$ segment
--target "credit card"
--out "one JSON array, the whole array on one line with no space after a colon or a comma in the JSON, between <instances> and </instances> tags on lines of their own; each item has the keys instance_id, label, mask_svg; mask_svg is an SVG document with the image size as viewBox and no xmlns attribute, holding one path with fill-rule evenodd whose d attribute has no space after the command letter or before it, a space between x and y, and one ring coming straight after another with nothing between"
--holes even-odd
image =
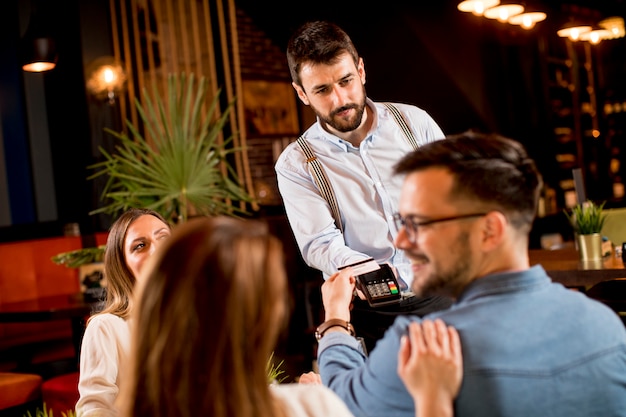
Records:
<instances>
[{"instance_id":1,"label":"credit card","mask_svg":"<svg viewBox=\"0 0 626 417\"><path fill-rule=\"evenodd\" d=\"M355 263L343 266L338 268L340 270L349 267L353 268L353 272L354 276L360 275L380 269L380 265L372 258L364 260Z\"/></svg>"}]
</instances>

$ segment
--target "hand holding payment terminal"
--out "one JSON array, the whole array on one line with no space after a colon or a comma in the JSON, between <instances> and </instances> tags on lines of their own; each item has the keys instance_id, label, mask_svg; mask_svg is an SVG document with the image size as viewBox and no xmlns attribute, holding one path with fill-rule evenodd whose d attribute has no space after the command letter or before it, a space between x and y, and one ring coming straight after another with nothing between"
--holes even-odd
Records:
<instances>
[{"instance_id":1,"label":"hand holding payment terminal","mask_svg":"<svg viewBox=\"0 0 626 417\"><path fill-rule=\"evenodd\" d=\"M371 308L395 303L400 301L401 297L400 287L393 271L388 264L377 264L374 259L370 258L353 264L343 266L339 268L340 270L349 267L353 267L357 287L365 296Z\"/></svg>"}]
</instances>

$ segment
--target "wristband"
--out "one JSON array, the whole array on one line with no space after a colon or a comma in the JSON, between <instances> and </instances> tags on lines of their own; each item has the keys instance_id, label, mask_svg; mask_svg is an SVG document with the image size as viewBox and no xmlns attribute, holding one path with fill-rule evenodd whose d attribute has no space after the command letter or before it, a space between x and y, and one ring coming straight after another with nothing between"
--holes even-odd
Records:
<instances>
[{"instance_id":1,"label":"wristband","mask_svg":"<svg viewBox=\"0 0 626 417\"><path fill-rule=\"evenodd\" d=\"M337 327L335 326L341 327L348 331L350 335L355 336L355 332L354 328L351 323L344 320L338 319L331 319L327 321L318 326L315 332L315 336L318 341L323 337L326 331L332 327Z\"/></svg>"}]
</instances>

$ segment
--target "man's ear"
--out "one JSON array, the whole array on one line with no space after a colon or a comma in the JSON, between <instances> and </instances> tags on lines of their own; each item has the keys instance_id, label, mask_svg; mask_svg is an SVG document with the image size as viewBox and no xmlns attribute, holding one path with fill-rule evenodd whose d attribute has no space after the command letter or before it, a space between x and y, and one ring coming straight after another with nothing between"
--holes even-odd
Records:
<instances>
[{"instance_id":1,"label":"man's ear","mask_svg":"<svg viewBox=\"0 0 626 417\"><path fill-rule=\"evenodd\" d=\"M296 91L299 98L306 106L310 105L310 103L306 94L304 90L298 85L294 82L292 82L292 85L295 90Z\"/></svg>"},{"instance_id":2,"label":"man's ear","mask_svg":"<svg viewBox=\"0 0 626 417\"><path fill-rule=\"evenodd\" d=\"M490 211L485 217L483 224L483 249L490 250L500 245L503 239L508 221L502 213L497 211Z\"/></svg>"},{"instance_id":3,"label":"man's ear","mask_svg":"<svg viewBox=\"0 0 626 417\"><path fill-rule=\"evenodd\" d=\"M364 67L364 62L362 58L360 56L357 67L357 71L363 85L365 85L366 81L366 73Z\"/></svg>"}]
</instances>

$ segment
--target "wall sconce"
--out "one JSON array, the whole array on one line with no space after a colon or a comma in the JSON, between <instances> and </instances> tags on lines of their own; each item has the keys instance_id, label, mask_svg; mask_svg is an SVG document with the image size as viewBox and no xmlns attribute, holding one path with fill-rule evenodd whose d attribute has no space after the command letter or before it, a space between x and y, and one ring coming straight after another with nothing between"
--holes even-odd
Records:
<instances>
[{"instance_id":1,"label":"wall sconce","mask_svg":"<svg viewBox=\"0 0 626 417\"><path fill-rule=\"evenodd\" d=\"M38 5L34 2L32 6L28 26L26 31L21 41L21 46L20 50L21 54L22 70L30 72L37 72L48 71L56 67L57 55L56 44L51 31L49 20L50 16L46 16L45 12L39 9Z\"/></svg>"},{"instance_id":2,"label":"wall sconce","mask_svg":"<svg viewBox=\"0 0 626 417\"><path fill-rule=\"evenodd\" d=\"M103 99L108 100L109 104L114 104L116 96L120 94L124 89L127 77L121 64L112 57L105 56L97 59L90 64L87 70L87 89L92 95L98 99Z\"/></svg>"},{"instance_id":3,"label":"wall sconce","mask_svg":"<svg viewBox=\"0 0 626 417\"><path fill-rule=\"evenodd\" d=\"M500 0L465 0L457 5L458 10L465 12L470 12L478 16L483 15L484 11L492 7L496 6L500 4Z\"/></svg>"}]
</instances>

